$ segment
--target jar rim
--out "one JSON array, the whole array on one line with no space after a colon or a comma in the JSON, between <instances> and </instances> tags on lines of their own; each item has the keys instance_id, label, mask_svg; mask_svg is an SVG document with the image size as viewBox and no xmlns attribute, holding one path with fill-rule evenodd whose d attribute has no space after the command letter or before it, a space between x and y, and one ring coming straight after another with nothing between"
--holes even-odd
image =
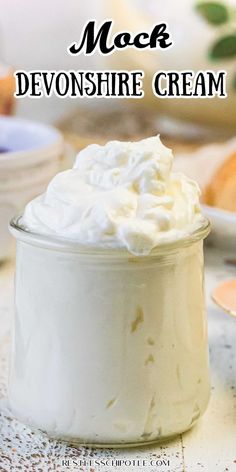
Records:
<instances>
[{"instance_id":1,"label":"jar rim","mask_svg":"<svg viewBox=\"0 0 236 472\"><path fill-rule=\"evenodd\" d=\"M207 237L211 229L210 221L204 216L203 222L192 231L183 236L172 241L163 241L154 247L149 254L137 255L130 252L125 248L100 247L89 245L84 245L74 240L58 236L42 234L29 230L20 223L22 215L19 215L14 217L10 220L9 227L10 232L15 238L28 243L32 245L39 246L61 251L75 252L84 255L104 256L115 255L118 257L126 257L146 258L167 253L173 250L177 250L188 246Z\"/></svg>"}]
</instances>

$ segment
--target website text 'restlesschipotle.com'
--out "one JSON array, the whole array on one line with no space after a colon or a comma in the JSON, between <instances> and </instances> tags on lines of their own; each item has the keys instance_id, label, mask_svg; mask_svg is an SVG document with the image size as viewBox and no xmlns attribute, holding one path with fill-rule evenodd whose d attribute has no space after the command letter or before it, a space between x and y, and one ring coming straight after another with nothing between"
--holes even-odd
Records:
<instances>
[{"instance_id":1,"label":"website text 'restlesschipotle.com'","mask_svg":"<svg viewBox=\"0 0 236 472\"><path fill-rule=\"evenodd\" d=\"M100 458L74 458L66 459L66 458L61 460L60 465L64 467L65 469L70 468L70 470L74 468L76 470L77 467L110 467L123 468L132 468L134 467L138 469L144 470L144 468L165 468L165 471L168 472L167 468L171 465L169 459L164 458L142 459L130 459Z\"/></svg>"}]
</instances>

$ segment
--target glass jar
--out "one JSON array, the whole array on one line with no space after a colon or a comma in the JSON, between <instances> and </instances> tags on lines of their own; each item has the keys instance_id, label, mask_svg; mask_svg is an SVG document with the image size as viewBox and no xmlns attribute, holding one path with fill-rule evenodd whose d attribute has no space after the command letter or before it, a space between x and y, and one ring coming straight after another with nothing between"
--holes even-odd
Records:
<instances>
[{"instance_id":1,"label":"glass jar","mask_svg":"<svg viewBox=\"0 0 236 472\"><path fill-rule=\"evenodd\" d=\"M203 239L209 232L209 222L183 240L162 245L147 256L133 256L125 250L82 248L76 242L30 233L20 226L18 219L11 221L11 231L17 240L17 253L15 291L15 325L13 338L9 384L9 403L14 414L22 421L31 426L46 431L50 437L66 440L71 443L101 446L125 446L145 444L176 435L190 428L203 413L207 405L210 391L206 318L204 299L203 268Z\"/></svg>"}]
</instances>

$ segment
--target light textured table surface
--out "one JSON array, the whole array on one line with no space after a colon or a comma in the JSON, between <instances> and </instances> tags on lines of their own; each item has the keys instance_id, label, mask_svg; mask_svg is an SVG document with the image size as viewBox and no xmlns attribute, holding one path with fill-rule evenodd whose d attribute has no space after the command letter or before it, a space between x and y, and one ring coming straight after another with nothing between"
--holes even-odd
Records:
<instances>
[{"instance_id":1,"label":"light textured table surface","mask_svg":"<svg viewBox=\"0 0 236 472\"><path fill-rule=\"evenodd\" d=\"M218 282L228 277L236 277L236 266L231 266L224 263L224 254L212 249L208 248L206 254L206 282L209 323L209 337L212 383L212 394L208 409L204 416L192 430L161 446L156 445L152 447L128 450L94 450L83 448L76 449L56 441L49 440L45 435L32 432L8 415L5 404L6 384L8 363L9 341L9 334L13 310L13 264L3 264L0 269L0 393L1 397L0 424L0 471L28 471L32 472L61 471L69 471L108 472L115 471L126 472L205 472L215 472L236 471L236 320L226 315L210 301L210 291ZM111 460L120 462L112 465ZM107 462L104 466L100 461Z\"/></svg>"}]
</instances>

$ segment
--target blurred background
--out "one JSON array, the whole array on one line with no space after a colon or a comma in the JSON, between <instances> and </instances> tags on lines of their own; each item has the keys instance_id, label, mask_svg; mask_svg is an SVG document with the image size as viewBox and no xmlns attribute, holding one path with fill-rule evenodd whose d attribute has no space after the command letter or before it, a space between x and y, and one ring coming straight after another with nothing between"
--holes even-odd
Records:
<instances>
[{"instance_id":1,"label":"blurred background","mask_svg":"<svg viewBox=\"0 0 236 472\"><path fill-rule=\"evenodd\" d=\"M101 13L101 1L95 0L86 3L80 0L49 0L42 0L38 2L34 0L10 0L0 0L1 17L0 22L0 61L9 64L15 69L29 70L34 69L69 69L96 68L96 57L86 58L82 55L75 59L67 53L67 46L78 38L83 25L92 16L98 18ZM72 100L63 100L53 97L49 99L43 98L39 100L31 100L27 98L18 101L16 109L17 115L47 122L53 122L63 116L78 105Z\"/></svg>"},{"instance_id":2,"label":"blurred background","mask_svg":"<svg viewBox=\"0 0 236 472\"><path fill-rule=\"evenodd\" d=\"M7 223L12 215L20 212L28 200L44 190L48 182L59 169L70 166L76 153L83 147L93 142L103 143L112 139L140 139L160 132L164 142L172 148L180 159L176 160L175 168L185 171L199 182L205 196L204 202L207 206L220 208L222 218L222 211L236 211L236 195L232 193L236 187L236 182L231 183L231 193L226 197L227 204L215 203L212 193L205 189L212 181L219 168L236 150L234 138L236 125L236 0L180 0L176 3L171 0L91 0L87 2L80 0L40 0L0 0L0 199L0 221L4 221L5 234L0 243L0 254L6 254ZM144 88L146 96L141 100L98 99L88 100L51 97L36 99L22 98L17 100L13 98L15 86L13 72L18 69L28 70L37 69L112 69L145 70ZM68 44L79 39L83 25L90 19L96 19L101 22L109 17L114 20L113 32L129 30L134 32L149 30L157 23L164 21L168 23L175 46L167 50L122 50L106 57L95 54L90 57L72 56L67 53ZM160 69L169 70L226 70L228 99L157 99L152 92L151 83L153 74ZM202 149L201 145L213 144L213 148ZM48 125L54 125L60 132L50 129ZM236 217L234 213L234 227L236 235ZM18 119L31 120L26 123Z\"/></svg>"},{"instance_id":3,"label":"blurred background","mask_svg":"<svg viewBox=\"0 0 236 472\"><path fill-rule=\"evenodd\" d=\"M155 108L156 113L160 113L180 119L190 120L200 124L229 127L233 130L236 125L236 31L235 25L236 15L236 0L222 0L214 2L191 0L181 0L177 3L170 0L121 0L114 2L107 0L91 0L87 3L80 0L56 0L46 1L24 0L24 2L17 0L0 0L1 15L0 24L0 58L2 62L11 66L15 69L53 69L112 68L144 69L147 78L145 103ZM174 47L166 51L137 51L130 49L113 54L105 58L99 55L71 57L66 51L69 44L79 38L82 27L91 17L102 21L106 18L113 18L115 22L115 30L136 30L149 29L156 22L167 21L174 40ZM159 100L152 95L150 84L151 78L157 69L191 69L195 71L202 69L226 69L228 73L228 99L194 100ZM16 111L17 115L52 123L66 116L78 107L85 106L85 99L78 101L53 97L33 101L27 98L18 100ZM114 106L114 99L105 101L110 105Z\"/></svg>"}]
</instances>

